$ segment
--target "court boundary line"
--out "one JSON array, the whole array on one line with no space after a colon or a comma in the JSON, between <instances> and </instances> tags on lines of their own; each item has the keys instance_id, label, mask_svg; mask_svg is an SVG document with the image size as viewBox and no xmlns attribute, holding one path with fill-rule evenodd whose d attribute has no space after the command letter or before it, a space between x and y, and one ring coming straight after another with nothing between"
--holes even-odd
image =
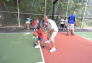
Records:
<instances>
[{"instance_id":1,"label":"court boundary line","mask_svg":"<svg viewBox=\"0 0 92 63\"><path fill-rule=\"evenodd\" d=\"M92 42L92 40L89 39L80 35L76 33L76 35L84 39Z\"/></svg>"},{"instance_id":2,"label":"court boundary line","mask_svg":"<svg viewBox=\"0 0 92 63\"><path fill-rule=\"evenodd\" d=\"M42 49L43 48L39 47L42 59L42 62L36 62L39 63L45 63L44 55L43 54ZM19 34L17 33L0 33L1 34ZM30 33L32 32L30 32L26 32L26 33L23 34ZM40 43L39 42L39 44L40 44Z\"/></svg>"},{"instance_id":3,"label":"court boundary line","mask_svg":"<svg viewBox=\"0 0 92 63\"><path fill-rule=\"evenodd\" d=\"M42 63L45 63L44 55L43 54L41 46L40 49L42 59ZM38 63L39 63L39 62L38 61Z\"/></svg>"}]
</instances>

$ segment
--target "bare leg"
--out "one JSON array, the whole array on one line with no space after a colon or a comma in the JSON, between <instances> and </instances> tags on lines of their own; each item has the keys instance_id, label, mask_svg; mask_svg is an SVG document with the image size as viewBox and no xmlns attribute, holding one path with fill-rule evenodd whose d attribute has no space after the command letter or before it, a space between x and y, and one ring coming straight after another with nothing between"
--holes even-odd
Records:
<instances>
[{"instance_id":1,"label":"bare leg","mask_svg":"<svg viewBox=\"0 0 92 63\"><path fill-rule=\"evenodd\" d=\"M50 52L52 52L56 51L55 44L54 42L51 42L51 47Z\"/></svg>"},{"instance_id":2,"label":"bare leg","mask_svg":"<svg viewBox=\"0 0 92 63\"><path fill-rule=\"evenodd\" d=\"M27 24L27 28L29 31L30 28L30 24Z\"/></svg>"},{"instance_id":3,"label":"bare leg","mask_svg":"<svg viewBox=\"0 0 92 63\"><path fill-rule=\"evenodd\" d=\"M74 35L74 30L71 30L71 35Z\"/></svg>"},{"instance_id":4,"label":"bare leg","mask_svg":"<svg viewBox=\"0 0 92 63\"><path fill-rule=\"evenodd\" d=\"M53 42L51 42L51 48L55 47L55 43Z\"/></svg>"},{"instance_id":5,"label":"bare leg","mask_svg":"<svg viewBox=\"0 0 92 63\"><path fill-rule=\"evenodd\" d=\"M70 32L69 28L67 31L67 35L69 35L69 30Z\"/></svg>"}]
</instances>

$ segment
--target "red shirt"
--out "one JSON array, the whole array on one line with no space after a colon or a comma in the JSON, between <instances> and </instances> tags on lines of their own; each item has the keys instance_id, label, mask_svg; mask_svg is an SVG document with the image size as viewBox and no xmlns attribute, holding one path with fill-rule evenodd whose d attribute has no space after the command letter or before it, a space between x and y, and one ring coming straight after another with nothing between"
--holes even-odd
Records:
<instances>
[{"instance_id":1,"label":"red shirt","mask_svg":"<svg viewBox=\"0 0 92 63\"><path fill-rule=\"evenodd\" d=\"M42 29L39 29L35 32L37 33L39 38L44 38L44 35Z\"/></svg>"},{"instance_id":2,"label":"red shirt","mask_svg":"<svg viewBox=\"0 0 92 63\"><path fill-rule=\"evenodd\" d=\"M37 26L38 24L38 20L34 20L32 23L33 26Z\"/></svg>"}]
</instances>

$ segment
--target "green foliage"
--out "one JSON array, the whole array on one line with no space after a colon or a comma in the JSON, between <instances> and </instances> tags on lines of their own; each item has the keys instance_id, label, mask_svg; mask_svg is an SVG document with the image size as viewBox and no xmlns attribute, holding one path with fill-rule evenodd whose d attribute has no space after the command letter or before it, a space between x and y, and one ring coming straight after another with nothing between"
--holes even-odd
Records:
<instances>
[{"instance_id":1,"label":"green foliage","mask_svg":"<svg viewBox=\"0 0 92 63\"><path fill-rule=\"evenodd\" d=\"M21 1L22 2L18 5L20 5L20 11L23 12L30 13L28 12L32 13L37 14L35 13L40 14L44 14L44 0L25 0Z\"/></svg>"},{"instance_id":2,"label":"green foliage","mask_svg":"<svg viewBox=\"0 0 92 63\"><path fill-rule=\"evenodd\" d=\"M43 16L45 11L45 0L18 0L20 15L21 23L22 23L26 22L23 20L28 16L32 15L32 18L35 19L39 18L40 20ZM55 6L55 15L59 15L60 17L63 16L67 16L68 17L73 11L77 11L78 13L78 17L81 19L78 19L78 20L81 25L84 14L85 10L85 2L86 4L87 0L58 0L58 1ZM0 5L2 5L3 9L1 10L6 11L16 12L18 11L17 0L0 0ZM53 7L52 0L46 0L46 15L47 15L51 16L52 14L52 9ZM5 16L6 20L6 22L13 22L13 20L15 24L15 20L17 24L17 21L17 13L16 14L15 12L16 16L13 16L12 17L11 13L7 15L7 13L2 13L6 16L7 16L6 18ZM92 9L91 6L90 9ZM9 18L8 20L7 17ZM15 19L14 17L15 17L16 17Z\"/></svg>"}]
</instances>

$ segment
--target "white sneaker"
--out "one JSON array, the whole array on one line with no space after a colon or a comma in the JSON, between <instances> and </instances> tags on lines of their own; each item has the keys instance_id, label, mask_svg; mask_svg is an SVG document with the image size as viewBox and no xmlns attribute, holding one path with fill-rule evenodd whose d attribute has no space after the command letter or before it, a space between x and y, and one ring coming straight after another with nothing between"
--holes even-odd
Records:
<instances>
[{"instance_id":1,"label":"white sneaker","mask_svg":"<svg viewBox=\"0 0 92 63\"><path fill-rule=\"evenodd\" d=\"M40 48L40 45L36 45L35 48Z\"/></svg>"},{"instance_id":2,"label":"white sneaker","mask_svg":"<svg viewBox=\"0 0 92 63\"><path fill-rule=\"evenodd\" d=\"M50 41L48 40L46 41L44 42L46 43L50 43Z\"/></svg>"},{"instance_id":3,"label":"white sneaker","mask_svg":"<svg viewBox=\"0 0 92 63\"><path fill-rule=\"evenodd\" d=\"M56 50L56 48L54 46L51 50L50 48L50 52L55 52Z\"/></svg>"}]
</instances>

